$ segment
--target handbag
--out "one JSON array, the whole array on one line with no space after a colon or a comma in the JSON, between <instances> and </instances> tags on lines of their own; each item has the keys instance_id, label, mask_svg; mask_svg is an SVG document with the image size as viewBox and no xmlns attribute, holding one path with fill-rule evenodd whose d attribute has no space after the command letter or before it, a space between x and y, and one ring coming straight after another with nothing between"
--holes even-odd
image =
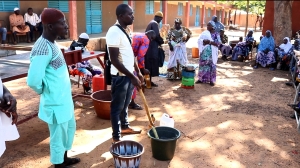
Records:
<instances>
[{"instance_id":1,"label":"handbag","mask_svg":"<svg viewBox=\"0 0 300 168\"><path fill-rule=\"evenodd\" d=\"M163 67L164 62L165 58L165 54L164 50L160 47L158 47L158 55L159 63L159 67Z\"/></svg>"},{"instance_id":2,"label":"handbag","mask_svg":"<svg viewBox=\"0 0 300 168\"><path fill-rule=\"evenodd\" d=\"M110 69L111 71L111 62L109 58L109 54L107 48L107 44L105 47L106 49L104 59L105 63L104 74L105 81L107 85L111 85L111 78L112 80ZM131 45L131 43L132 43L130 38L123 28L120 25L116 24L114 25L118 27L125 33L125 34L127 37Z\"/></svg>"}]
</instances>

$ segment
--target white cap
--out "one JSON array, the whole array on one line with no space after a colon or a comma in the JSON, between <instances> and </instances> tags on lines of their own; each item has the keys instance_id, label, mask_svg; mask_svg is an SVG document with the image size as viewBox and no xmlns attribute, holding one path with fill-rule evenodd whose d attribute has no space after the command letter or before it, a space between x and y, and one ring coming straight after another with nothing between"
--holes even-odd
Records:
<instances>
[{"instance_id":1,"label":"white cap","mask_svg":"<svg viewBox=\"0 0 300 168\"><path fill-rule=\"evenodd\" d=\"M81 33L79 37L80 38L85 39L89 39L89 37L87 33Z\"/></svg>"},{"instance_id":2,"label":"white cap","mask_svg":"<svg viewBox=\"0 0 300 168\"><path fill-rule=\"evenodd\" d=\"M15 11L19 10L19 8L17 7L15 7L14 10Z\"/></svg>"}]
</instances>

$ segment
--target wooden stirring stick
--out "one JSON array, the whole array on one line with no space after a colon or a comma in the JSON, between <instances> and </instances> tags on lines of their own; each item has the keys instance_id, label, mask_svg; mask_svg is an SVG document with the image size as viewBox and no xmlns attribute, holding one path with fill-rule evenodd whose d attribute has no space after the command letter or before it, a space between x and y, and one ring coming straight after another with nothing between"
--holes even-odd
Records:
<instances>
[{"instance_id":1,"label":"wooden stirring stick","mask_svg":"<svg viewBox=\"0 0 300 168\"><path fill-rule=\"evenodd\" d=\"M142 91L142 89L139 89L140 96L141 96L144 103L145 108L148 118L149 121L151 126L152 126L152 130L154 134L155 138L159 139L157 132L155 128L155 126L150 115L149 108L148 110L148 105L145 97Z\"/></svg>"}]
</instances>

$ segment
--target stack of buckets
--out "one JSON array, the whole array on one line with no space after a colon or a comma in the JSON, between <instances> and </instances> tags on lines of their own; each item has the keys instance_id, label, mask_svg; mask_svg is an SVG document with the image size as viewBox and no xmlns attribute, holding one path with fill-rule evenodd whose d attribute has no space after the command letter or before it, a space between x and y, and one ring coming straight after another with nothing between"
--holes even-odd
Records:
<instances>
[{"instance_id":1,"label":"stack of buckets","mask_svg":"<svg viewBox=\"0 0 300 168\"><path fill-rule=\"evenodd\" d=\"M195 70L191 71L188 71L184 69L182 71L182 80L181 87L187 89L192 89L194 88L194 84Z\"/></svg>"}]
</instances>

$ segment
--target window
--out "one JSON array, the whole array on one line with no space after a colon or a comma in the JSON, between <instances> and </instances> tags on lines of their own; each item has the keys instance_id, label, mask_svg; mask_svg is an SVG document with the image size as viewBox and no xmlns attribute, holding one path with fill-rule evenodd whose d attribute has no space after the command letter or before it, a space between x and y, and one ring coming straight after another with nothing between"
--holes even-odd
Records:
<instances>
[{"instance_id":1,"label":"window","mask_svg":"<svg viewBox=\"0 0 300 168\"><path fill-rule=\"evenodd\" d=\"M209 7L208 10L207 17L211 17L211 9Z\"/></svg>"},{"instance_id":2,"label":"window","mask_svg":"<svg viewBox=\"0 0 300 168\"><path fill-rule=\"evenodd\" d=\"M145 9L146 13L147 14L154 14L154 1L152 0L147 0L146 3L146 11Z\"/></svg>"},{"instance_id":3,"label":"window","mask_svg":"<svg viewBox=\"0 0 300 168\"><path fill-rule=\"evenodd\" d=\"M0 11L3 12L13 12L13 11L15 7L19 7L19 1L17 0L8 0L10 1L4 0L0 0Z\"/></svg>"},{"instance_id":4,"label":"window","mask_svg":"<svg viewBox=\"0 0 300 168\"><path fill-rule=\"evenodd\" d=\"M190 4L190 14L188 15L192 16L193 14L193 6L194 5Z\"/></svg>"},{"instance_id":5,"label":"window","mask_svg":"<svg viewBox=\"0 0 300 168\"><path fill-rule=\"evenodd\" d=\"M135 7L135 1L133 1L133 6L131 6L133 10L134 13ZM123 2L123 4L125 4L129 5L128 0L127 1L125 0Z\"/></svg>"},{"instance_id":6,"label":"window","mask_svg":"<svg viewBox=\"0 0 300 168\"><path fill-rule=\"evenodd\" d=\"M54 0L56 1L52 0L48 0L48 7L51 8L55 8L61 10L63 12L69 12L69 10L68 1L66 0Z\"/></svg>"},{"instance_id":7,"label":"window","mask_svg":"<svg viewBox=\"0 0 300 168\"><path fill-rule=\"evenodd\" d=\"M182 16L183 14L183 3L178 2L178 16Z\"/></svg>"}]
</instances>

